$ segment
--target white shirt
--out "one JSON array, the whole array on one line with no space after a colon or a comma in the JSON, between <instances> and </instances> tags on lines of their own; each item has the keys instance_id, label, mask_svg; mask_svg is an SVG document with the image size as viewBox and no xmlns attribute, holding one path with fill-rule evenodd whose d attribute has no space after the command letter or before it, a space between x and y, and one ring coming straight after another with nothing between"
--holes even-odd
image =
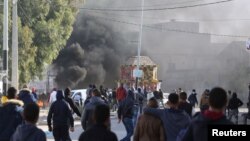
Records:
<instances>
[{"instance_id":1,"label":"white shirt","mask_svg":"<svg viewBox=\"0 0 250 141\"><path fill-rule=\"evenodd\" d=\"M50 95L49 103L52 103L56 101L57 100L56 96L57 92L55 91L53 91Z\"/></svg>"}]
</instances>

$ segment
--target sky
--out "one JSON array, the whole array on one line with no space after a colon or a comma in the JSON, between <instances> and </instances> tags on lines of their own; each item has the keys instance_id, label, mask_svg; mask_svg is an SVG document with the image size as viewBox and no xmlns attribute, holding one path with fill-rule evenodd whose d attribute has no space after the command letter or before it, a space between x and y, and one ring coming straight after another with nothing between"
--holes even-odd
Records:
<instances>
[{"instance_id":1,"label":"sky","mask_svg":"<svg viewBox=\"0 0 250 141\"><path fill-rule=\"evenodd\" d=\"M211 33L216 34L231 35L250 36L250 30L249 26L250 22L250 0L233 0L228 2L210 5L187 8L171 10L151 11L144 12L144 24L147 24L163 22L167 22L172 19L183 21L198 22L200 23L200 32ZM85 3L83 7L93 8L114 9L140 9L142 0L85 0ZM145 9L172 7L190 6L200 4L211 3L221 1L228 1L226 0L145 0ZM140 19L141 11L137 12L123 11L124 12L113 11L109 12L105 11L93 11L90 13L94 13L98 16L111 18L120 20L132 23L140 24ZM212 36L212 42L230 42L236 40L244 41L248 39L247 37L240 38L222 37L218 37ZM129 30L139 30L139 27L137 26L115 23L121 27L125 27ZM81 10L81 12L88 12L85 10Z\"/></svg>"}]
</instances>

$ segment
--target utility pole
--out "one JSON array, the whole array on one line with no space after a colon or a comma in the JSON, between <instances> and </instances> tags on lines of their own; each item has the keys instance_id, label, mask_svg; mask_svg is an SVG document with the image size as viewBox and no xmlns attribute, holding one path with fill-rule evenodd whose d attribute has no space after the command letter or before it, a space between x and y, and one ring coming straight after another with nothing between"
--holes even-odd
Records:
<instances>
[{"instance_id":1,"label":"utility pole","mask_svg":"<svg viewBox=\"0 0 250 141\"><path fill-rule=\"evenodd\" d=\"M18 0L13 0L12 18L13 22L12 31L12 75L11 73L12 77L11 76L12 80L12 86L16 88L17 90L18 88L18 22L17 18L18 20L17 8L17 4Z\"/></svg>"},{"instance_id":2,"label":"utility pole","mask_svg":"<svg viewBox=\"0 0 250 141\"><path fill-rule=\"evenodd\" d=\"M3 78L3 94L5 95L7 94L8 82L8 0L4 0L4 9L3 14L4 12L3 28L3 71L5 75Z\"/></svg>"},{"instance_id":3,"label":"utility pole","mask_svg":"<svg viewBox=\"0 0 250 141\"><path fill-rule=\"evenodd\" d=\"M137 72L136 70L137 74L138 75L139 75L140 65L141 48L142 44L142 39L143 25L144 8L144 0L142 0L141 9L141 21L140 30L139 37L138 52L137 50L138 54L138 56L137 60L138 58L137 63ZM137 90L138 86L139 76L136 76L136 82L135 87Z\"/></svg>"}]
</instances>

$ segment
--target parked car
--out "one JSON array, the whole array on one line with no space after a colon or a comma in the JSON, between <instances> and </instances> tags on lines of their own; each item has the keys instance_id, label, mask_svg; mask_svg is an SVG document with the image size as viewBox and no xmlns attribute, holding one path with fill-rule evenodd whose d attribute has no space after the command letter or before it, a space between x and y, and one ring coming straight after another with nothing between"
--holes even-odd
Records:
<instances>
[{"instance_id":1,"label":"parked car","mask_svg":"<svg viewBox=\"0 0 250 141\"><path fill-rule=\"evenodd\" d=\"M168 100L168 97L170 93L163 93L163 97L162 101L158 101L159 105L160 108L166 107L165 108L167 107L165 106ZM153 92L151 92L147 94L147 99L148 101L151 97L155 97L154 96Z\"/></svg>"},{"instance_id":2,"label":"parked car","mask_svg":"<svg viewBox=\"0 0 250 141\"><path fill-rule=\"evenodd\" d=\"M72 90L71 93L71 97L76 105L77 105L77 107L82 114L84 103L85 99L86 101L87 95L86 93L87 89L78 89L76 90Z\"/></svg>"}]
</instances>

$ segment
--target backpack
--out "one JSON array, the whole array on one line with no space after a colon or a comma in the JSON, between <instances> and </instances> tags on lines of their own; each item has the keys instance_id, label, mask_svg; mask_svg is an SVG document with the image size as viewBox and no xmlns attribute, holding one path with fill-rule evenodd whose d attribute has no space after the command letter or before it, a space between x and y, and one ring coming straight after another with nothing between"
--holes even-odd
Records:
<instances>
[{"instance_id":1,"label":"backpack","mask_svg":"<svg viewBox=\"0 0 250 141\"><path fill-rule=\"evenodd\" d=\"M22 117L20 113L16 109L16 105L12 104L11 104L1 107L0 108L0 140L10 140L10 139L12 135L15 131L18 125L20 125L22 122Z\"/></svg>"}]
</instances>

